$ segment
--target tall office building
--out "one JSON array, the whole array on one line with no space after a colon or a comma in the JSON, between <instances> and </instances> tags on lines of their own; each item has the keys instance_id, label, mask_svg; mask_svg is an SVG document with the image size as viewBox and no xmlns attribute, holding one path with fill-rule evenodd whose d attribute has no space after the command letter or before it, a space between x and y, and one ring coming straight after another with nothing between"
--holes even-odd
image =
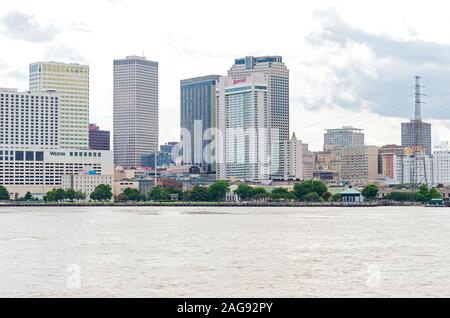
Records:
<instances>
[{"instance_id":1,"label":"tall office building","mask_svg":"<svg viewBox=\"0 0 450 318\"><path fill-rule=\"evenodd\" d=\"M216 169L214 161L212 149L208 146L212 141L212 129L216 129L216 86L220 76L214 75L199 77L180 81L180 96L181 100L180 111L181 116L180 121L180 125L182 134L181 139L184 164L190 164L198 166L208 173L214 173Z\"/></svg>"},{"instance_id":2,"label":"tall office building","mask_svg":"<svg viewBox=\"0 0 450 318\"><path fill-rule=\"evenodd\" d=\"M272 142L282 142L290 139L289 132L290 117L289 112L289 71L282 59L282 56L264 56L260 57L248 56L248 57L236 59L234 64L228 72L228 76L236 80L245 78L252 74L259 73L264 74L268 89L268 110L269 122L271 130L270 134Z\"/></svg>"},{"instance_id":3,"label":"tall office building","mask_svg":"<svg viewBox=\"0 0 450 318\"><path fill-rule=\"evenodd\" d=\"M59 141L61 148L72 148L87 149L89 145L88 138L89 110L89 66L85 65L60 63L58 62L38 62L30 65L29 72L29 85L30 91L45 91L52 90L56 91L59 96Z\"/></svg>"},{"instance_id":4,"label":"tall office building","mask_svg":"<svg viewBox=\"0 0 450 318\"><path fill-rule=\"evenodd\" d=\"M268 111L268 86L265 77L261 74L254 74L245 79L235 80L229 77L221 77L218 84L217 91L217 125L218 131L216 140L217 179L235 179L251 181L258 180L267 180L269 176L269 143L268 128L269 124Z\"/></svg>"},{"instance_id":5,"label":"tall office building","mask_svg":"<svg viewBox=\"0 0 450 318\"><path fill-rule=\"evenodd\" d=\"M424 148L427 155L431 155L432 150L431 124L422 121L422 111L421 107L422 105L421 96L422 96L421 92L420 77L416 75L415 104L415 114L414 118L408 123L401 123L401 132L402 146L407 147L420 147Z\"/></svg>"},{"instance_id":6,"label":"tall office building","mask_svg":"<svg viewBox=\"0 0 450 318\"><path fill-rule=\"evenodd\" d=\"M143 155L152 153L158 149L158 62L150 61L143 57L133 56L129 56L124 59L114 60L114 129L113 133L114 145L114 164L122 166L139 166Z\"/></svg>"},{"instance_id":7,"label":"tall office building","mask_svg":"<svg viewBox=\"0 0 450 318\"><path fill-rule=\"evenodd\" d=\"M407 123L401 123L401 132L402 146L407 147L423 147L428 155L432 154L432 149L431 124L423 122L422 120L418 120L414 119Z\"/></svg>"},{"instance_id":8,"label":"tall office building","mask_svg":"<svg viewBox=\"0 0 450 318\"><path fill-rule=\"evenodd\" d=\"M324 150L326 151L331 149L361 146L364 146L364 134L362 129L359 129L348 126L344 126L344 127L336 129L327 129L324 135Z\"/></svg>"},{"instance_id":9,"label":"tall office building","mask_svg":"<svg viewBox=\"0 0 450 318\"><path fill-rule=\"evenodd\" d=\"M89 124L89 149L94 150L110 150L110 131L102 130L100 130L100 127L96 124Z\"/></svg>"}]
</instances>

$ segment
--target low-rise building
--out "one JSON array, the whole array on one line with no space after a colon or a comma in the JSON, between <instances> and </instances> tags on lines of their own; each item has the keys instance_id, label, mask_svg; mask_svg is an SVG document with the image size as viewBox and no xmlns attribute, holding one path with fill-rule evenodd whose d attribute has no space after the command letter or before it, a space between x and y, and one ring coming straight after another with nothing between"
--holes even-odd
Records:
<instances>
[{"instance_id":1,"label":"low-rise building","mask_svg":"<svg viewBox=\"0 0 450 318\"><path fill-rule=\"evenodd\" d=\"M13 148L0 148L0 184L5 186L9 192L19 197L23 196L28 192L36 194L43 194L55 188L63 188L63 177L66 175L76 175L81 174L86 171L95 171L97 175L113 176L112 152L108 151L78 150L63 149L45 150L28 150Z\"/></svg>"},{"instance_id":2,"label":"low-rise building","mask_svg":"<svg viewBox=\"0 0 450 318\"><path fill-rule=\"evenodd\" d=\"M360 203L364 202L364 198L361 192L358 191L352 188L349 188L341 193L342 201L342 202L354 204L356 203Z\"/></svg>"},{"instance_id":3,"label":"low-rise building","mask_svg":"<svg viewBox=\"0 0 450 318\"><path fill-rule=\"evenodd\" d=\"M139 180L133 180L126 179L122 180L114 181L114 189L113 193L115 198L117 198L120 194L124 193L125 190L129 188L134 189L140 190Z\"/></svg>"},{"instance_id":4,"label":"low-rise building","mask_svg":"<svg viewBox=\"0 0 450 318\"><path fill-rule=\"evenodd\" d=\"M97 186L102 185L109 185L113 190L113 175L101 175L86 173L87 174L81 173L83 174L78 174L64 175L62 179L62 188L67 190L70 189L81 192L85 194L88 200L92 192L94 192Z\"/></svg>"}]
</instances>

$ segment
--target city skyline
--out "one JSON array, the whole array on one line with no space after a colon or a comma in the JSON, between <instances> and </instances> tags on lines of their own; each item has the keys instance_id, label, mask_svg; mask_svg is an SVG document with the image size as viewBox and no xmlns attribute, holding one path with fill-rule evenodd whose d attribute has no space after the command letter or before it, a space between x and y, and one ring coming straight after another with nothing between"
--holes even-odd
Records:
<instances>
[{"instance_id":1,"label":"city skyline","mask_svg":"<svg viewBox=\"0 0 450 318\"><path fill-rule=\"evenodd\" d=\"M293 11L290 3L281 2L280 7L286 15L283 19L275 18L281 27L264 34L257 34L250 42L237 31L243 26L216 27L217 38L229 31L235 34L232 41L216 41L214 47L203 44L204 37L197 22L181 30L158 18L153 22L145 20L140 12L131 12L132 4L120 1L101 1L90 5L94 10L80 14L79 7L63 14L64 5L52 3L52 10L46 10L46 5L30 4L21 6L21 1L11 2L6 1L0 19L0 44L4 49L0 61L0 87L17 87L21 92L27 88L27 69L29 63L48 60L90 65L90 122L96 122L105 129L112 130L112 78L111 61L122 56L145 53L147 59L160 62L160 143L179 140L179 125L170 124L179 121L179 80L211 74L225 75L234 58L252 55L281 55L291 71L291 122L290 133L295 131L299 139L309 144L312 150L321 150L323 130L345 126L354 126L365 130L367 145L401 144L400 124L414 117L413 76L422 74L427 96L423 114L424 120L433 124L433 145L437 145L450 136L450 123L445 108L449 94L445 87L446 77L437 76L447 71L449 45L439 25L444 21L439 13L414 4L406 14L394 3L381 28L370 16L369 11L378 9L369 4L370 10L364 10L362 5L351 1L338 6L331 1L319 1L317 5L305 4L304 12ZM139 25L147 32L144 39L142 31L136 31L136 36L122 38L119 46L110 34L125 35ZM121 13L130 13L125 21L133 20L130 26L114 25L113 20ZM109 13L104 26L99 25L93 12L104 10ZM291 45L285 36L273 37L283 31L287 37L294 31L298 33L299 42ZM418 14L437 13L433 21L422 22L415 18ZM262 17L268 15L270 10L262 5L257 10ZM156 4L155 9L164 13L169 9L166 5ZM201 15L209 22L208 9ZM188 21L177 12L181 24ZM181 7L194 14L185 4L180 3ZM395 16L401 16L401 22L396 21ZM352 5L354 10L345 10Z\"/></svg>"}]
</instances>

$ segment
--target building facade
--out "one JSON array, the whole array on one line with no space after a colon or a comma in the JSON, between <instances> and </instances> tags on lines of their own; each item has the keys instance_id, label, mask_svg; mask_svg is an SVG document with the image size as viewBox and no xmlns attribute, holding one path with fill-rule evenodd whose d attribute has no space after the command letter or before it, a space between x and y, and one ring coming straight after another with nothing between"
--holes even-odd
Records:
<instances>
[{"instance_id":1,"label":"building facade","mask_svg":"<svg viewBox=\"0 0 450 318\"><path fill-rule=\"evenodd\" d=\"M245 79L235 80L229 77L221 77L218 84L217 93L217 119L218 133L216 137L217 178L221 179L260 180L267 180L269 176L269 143L268 128L269 124L268 109L268 89L266 78L261 74L254 74Z\"/></svg>"},{"instance_id":2,"label":"building facade","mask_svg":"<svg viewBox=\"0 0 450 318\"><path fill-rule=\"evenodd\" d=\"M379 148L379 174L383 177L387 178L389 180L398 180L398 169L397 165L398 163L398 159L405 154L405 147L397 145L386 145Z\"/></svg>"},{"instance_id":3,"label":"building facade","mask_svg":"<svg viewBox=\"0 0 450 318\"><path fill-rule=\"evenodd\" d=\"M298 140L295 133L293 133L292 138L288 141L283 142L284 147L283 151L286 155L287 160L284 161L284 173L285 171L284 179L292 179L299 180L303 179L303 145L301 140Z\"/></svg>"},{"instance_id":4,"label":"building facade","mask_svg":"<svg viewBox=\"0 0 450 318\"><path fill-rule=\"evenodd\" d=\"M220 76L214 75L199 77L180 81L180 97L181 101L180 110L180 125L182 134L181 138L181 142L183 154L183 163L188 164L195 165L202 168L206 173L215 173L215 166L213 154L213 150L210 146L214 132L213 131L216 127L216 109L217 105L216 98L216 86Z\"/></svg>"},{"instance_id":5,"label":"building facade","mask_svg":"<svg viewBox=\"0 0 450 318\"><path fill-rule=\"evenodd\" d=\"M450 186L450 150L440 149L442 150L435 150L433 154L433 185L437 185L441 184L445 186Z\"/></svg>"},{"instance_id":6,"label":"building facade","mask_svg":"<svg viewBox=\"0 0 450 318\"><path fill-rule=\"evenodd\" d=\"M114 182L114 175L97 175L96 173L80 172L80 174L76 174L64 175L62 178L62 188L66 190L70 189L76 191L80 191L86 195L86 200L90 200L90 196L95 190L99 185L110 185L113 192Z\"/></svg>"},{"instance_id":7,"label":"building facade","mask_svg":"<svg viewBox=\"0 0 450 318\"><path fill-rule=\"evenodd\" d=\"M270 176L273 178L280 178L289 173L283 170L287 156L283 151L283 143L290 140L289 132L290 133L289 95L290 91L289 84L289 70L283 61L282 56L247 56L247 57L236 59L234 64L228 72L228 76L235 80L239 80L247 77L252 74L260 74L264 75L268 89L268 95L267 99L268 107L269 128L270 154Z\"/></svg>"},{"instance_id":8,"label":"building facade","mask_svg":"<svg viewBox=\"0 0 450 318\"><path fill-rule=\"evenodd\" d=\"M89 114L89 66L85 65L60 63L58 62L38 62L30 65L29 70L29 87L30 91L43 91L54 90L59 96L59 144L61 148L78 149L88 149L89 145L88 136Z\"/></svg>"},{"instance_id":9,"label":"building facade","mask_svg":"<svg viewBox=\"0 0 450 318\"><path fill-rule=\"evenodd\" d=\"M402 146L407 147L414 147L416 146L423 147L429 156L432 152L432 145L431 124L423 122L422 120L412 120L408 123L401 123L401 134Z\"/></svg>"},{"instance_id":10,"label":"building facade","mask_svg":"<svg viewBox=\"0 0 450 318\"><path fill-rule=\"evenodd\" d=\"M110 132L105 130L100 130L99 126L95 124L90 124L89 127L89 149L94 150L110 150Z\"/></svg>"},{"instance_id":11,"label":"building facade","mask_svg":"<svg viewBox=\"0 0 450 318\"><path fill-rule=\"evenodd\" d=\"M327 150L315 153L314 172L314 178L325 182L332 185L337 185L340 183L341 165L341 148L337 147L338 146L333 147L329 146Z\"/></svg>"},{"instance_id":12,"label":"building facade","mask_svg":"<svg viewBox=\"0 0 450 318\"><path fill-rule=\"evenodd\" d=\"M114 60L114 129L113 133L114 145L114 162L116 165L132 167L140 165L142 155L151 153L157 150L158 144L158 62L148 61L145 57L129 56L126 59Z\"/></svg>"},{"instance_id":13,"label":"building facade","mask_svg":"<svg viewBox=\"0 0 450 318\"><path fill-rule=\"evenodd\" d=\"M236 59L234 64L228 72L228 76L236 80L245 78L252 74L259 73L263 74L267 83L268 93L267 101L268 105L269 126L273 135L270 136L272 142L280 142L289 140L289 126L290 122L289 107L289 71L281 56L263 56L259 57L249 56L248 57Z\"/></svg>"},{"instance_id":14,"label":"building facade","mask_svg":"<svg viewBox=\"0 0 450 318\"><path fill-rule=\"evenodd\" d=\"M94 171L98 175L103 175L110 176L114 175L112 160L112 153L108 151L74 150L65 149L45 150L27 150L15 148L11 148L0 146L0 185L4 185L10 193L16 194L16 196L22 196L28 192L36 194L46 193L54 188L63 188L63 176L81 174L85 171Z\"/></svg>"},{"instance_id":15,"label":"building facade","mask_svg":"<svg viewBox=\"0 0 450 318\"><path fill-rule=\"evenodd\" d=\"M341 182L355 186L363 186L378 180L378 147L374 146L359 146L357 147L352 147L342 148L341 153Z\"/></svg>"},{"instance_id":16,"label":"building facade","mask_svg":"<svg viewBox=\"0 0 450 318\"><path fill-rule=\"evenodd\" d=\"M429 186L433 186L433 160L432 156L426 154L422 152L423 153L408 154L398 157L397 162L398 160L397 167L399 170L397 173L397 183L402 184L413 184L415 185L426 184Z\"/></svg>"},{"instance_id":17,"label":"building facade","mask_svg":"<svg viewBox=\"0 0 450 318\"><path fill-rule=\"evenodd\" d=\"M337 148L353 147L364 146L364 134L362 129L359 129L348 126L344 126L344 127L336 129L327 129L324 135L324 149L325 151L331 148Z\"/></svg>"},{"instance_id":18,"label":"building facade","mask_svg":"<svg viewBox=\"0 0 450 318\"><path fill-rule=\"evenodd\" d=\"M59 149L59 96L54 92L24 92L20 93L15 89L0 89L0 147L24 149Z\"/></svg>"}]
</instances>

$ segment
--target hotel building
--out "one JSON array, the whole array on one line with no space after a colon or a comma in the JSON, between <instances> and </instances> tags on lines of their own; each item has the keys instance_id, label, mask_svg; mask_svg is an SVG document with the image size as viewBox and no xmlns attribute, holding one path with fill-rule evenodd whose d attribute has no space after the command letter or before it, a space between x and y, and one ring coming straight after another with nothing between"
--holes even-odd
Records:
<instances>
[{"instance_id":1,"label":"hotel building","mask_svg":"<svg viewBox=\"0 0 450 318\"><path fill-rule=\"evenodd\" d=\"M268 88L266 78L261 74L254 74L244 79L236 80L229 77L220 77L217 89L217 124L218 128L216 141L217 179L235 179L252 181L257 180L269 180L269 142L268 129L269 125L268 108Z\"/></svg>"},{"instance_id":2,"label":"hotel building","mask_svg":"<svg viewBox=\"0 0 450 318\"><path fill-rule=\"evenodd\" d=\"M59 143L61 148L78 149L88 149L89 145L88 138L89 112L89 66L85 65L60 63L56 62L38 62L30 65L29 72L29 87L30 91L41 91L54 90L59 96Z\"/></svg>"},{"instance_id":3,"label":"hotel building","mask_svg":"<svg viewBox=\"0 0 450 318\"><path fill-rule=\"evenodd\" d=\"M13 196L19 197L24 195L28 192L35 194L40 194L45 193L55 188L63 188L63 177L66 175L75 175L84 173L86 171L95 171L97 175L102 175L113 176L112 152L108 151L72 150L65 149L53 150L28 150L5 147L2 145L0 148L0 185L4 185Z\"/></svg>"},{"instance_id":4,"label":"hotel building","mask_svg":"<svg viewBox=\"0 0 450 318\"><path fill-rule=\"evenodd\" d=\"M288 172L282 171L285 165L286 155L283 151L283 142L289 141L290 125L289 100L289 71L281 56L262 56L258 57L252 56L236 59L234 64L228 72L228 76L235 80L243 79L253 74L262 74L267 84L267 102L268 106L267 115L269 124L270 158L270 175L276 178L282 177Z\"/></svg>"},{"instance_id":5,"label":"hotel building","mask_svg":"<svg viewBox=\"0 0 450 318\"><path fill-rule=\"evenodd\" d=\"M53 92L18 92L17 89L6 89L0 88L0 146L3 147L23 149L55 149L59 148L59 96Z\"/></svg>"},{"instance_id":6,"label":"hotel building","mask_svg":"<svg viewBox=\"0 0 450 318\"><path fill-rule=\"evenodd\" d=\"M84 149L61 149L59 142L60 119L59 95L53 91L47 92L36 91L19 93L16 89L0 89L0 185L5 186L14 198L23 196L28 192L37 195L42 195L50 190L63 187L63 179L65 175L76 175L88 171L95 171L96 175L113 176L112 152L108 151L95 151Z\"/></svg>"}]
</instances>

